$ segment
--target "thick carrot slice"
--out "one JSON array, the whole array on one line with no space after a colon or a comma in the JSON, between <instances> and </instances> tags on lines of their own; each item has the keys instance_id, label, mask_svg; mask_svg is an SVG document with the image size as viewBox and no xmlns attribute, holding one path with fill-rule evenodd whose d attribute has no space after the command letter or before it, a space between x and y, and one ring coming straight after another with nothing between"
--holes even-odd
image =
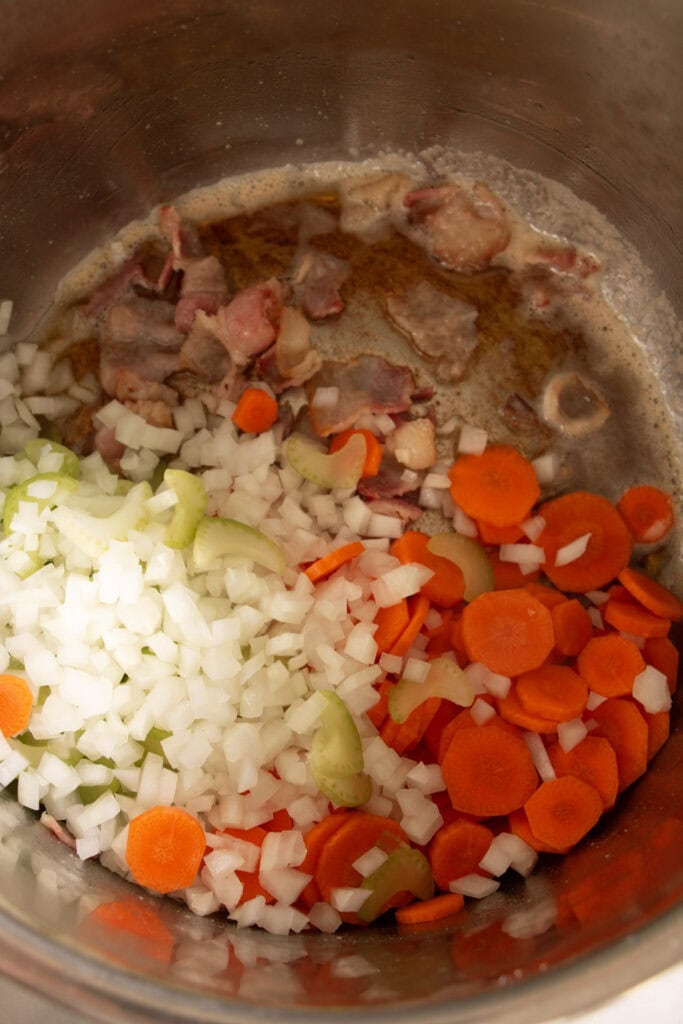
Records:
<instances>
[{"instance_id":1,"label":"thick carrot slice","mask_svg":"<svg viewBox=\"0 0 683 1024\"><path fill-rule=\"evenodd\" d=\"M653 543L664 539L673 527L674 513L671 497L660 489L651 485L638 485L628 489L617 502L617 508L635 540L644 543Z\"/></svg>"},{"instance_id":2,"label":"thick carrot slice","mask_svg":"<svg viewBox=\"0 0 683 1024\"><path fill-rule=\"evenodd\" d=\"M441 704L441 698L433 697L425 700L411 712L407 719L402 723L396 723L389 717L385 719L380 731L380 735L385 744L391 747L399 754L412 750L424 735L429 725L438 711Z\"/></svg>"},{"instance_id":3,"label":"thick carrot slice","mask_svg":"<svg viewBox=\"0 0 683 1024\"><path fill-rule=\"evenodd\" d=\"M463 636L469 659L475 662L483 662L492 672L512 676L540 667L555 646L551 615L548 609L526 590L514 589L482 594L463 609Z\"/></svg>"},{"instance_id":4,"label":"thick carrot slice","mask_svg":"<svg viewBox=\"0 0 683 1024\"><path fill-rule=\"evenodd\" d=\"M575 491L547 502L540 507L540 512L547 524L535 543L545 550L544 572L560 590L581 593L600 588L615 578L628 565L632 548L632 538L623 520L612 504L603 497L582 491ZM558 551L586 534L590 535L585 551L581 556L564 565L555 565Z\"/></svg>"},{"instance_id":5,"label":"thick carrot slice","mask_svg":"<svg viewBox=\"0 0 683 1024\"><path fill-rule=\"evenodd\" d=\"M539 853L565 854L569 851L570 847L559 849L544 842L534 835L529 824L525 810L521 808L508 814L508 820L511 832L516 835Z\"/></svg>"},{"instance_id":6,"label":"thick carrot slice","mask_svg":"<svg viewBox=\"0 0 683 1024\"><path fill-rule=\"evenodd\" d=\"M454 613L452 609L444 609L442 613L442 621L439 626L426 632L429 637L429 642L426 649L427 656L431 660L452 651L453 647L451 640L451 630L454 619Z\"/></svg>"},{"instance_id":7,"label":"thick carrot slice","mask_svg":"<svg viewBox=\"0 0 683 1024\"><path fill-rule=\"evenodd\" d=\"M653 614L663 618L678 621L683 617L683 603L665 587L649 577L631 568L626 568L619 575L619 581L636 600Z\"/></svg>"},{"instance_id":8,"label":"thick carrot slice","mask_svg":"<svg viewBox=\"0 0 683 1024\"><path fill-rule=\"evenodd\" d=\"M630 640L617 633L609 633L602 636L593 637L579 654L577 661L577 669L590 688L600 695L607 697L619 697L631 694L635 678L645 667L645 662L637 646Z\"/></svg>"},{"instance_id":9,"label":"thick carrot slice","mask_svg":"<svg viewBox=\"0 0 683 1024\"><path fill-rule=\"evenodd\" d=\"M539 600L543 604L551 610L557 606L567 602L568 598L560 591L549 585L544 583L540 583L532 580L523 584L525 589Z\"/></svg>"},{"instance_id":10,"label":"thick carrot slice","mask_svg":"<svg viewBox=\"0 0 683 1024\"><path fill-rule=\"evenodd\" d=\"M479 455L460 455L449 471L451 494L455 503L474 519L484 521L498 527L511 526L523 522L540 496L540 488L532 464L510 445L492 445Z\"/></svg>"},{"instance_id":11,"label":"thick carrot slice","mask_svg":"<svg viewBox=\"0 0 683 1024\"><path fill-rule=\"evenodd\" d=\"M514 683L505 698L496 699L496 707L502 720L521 729L542 734L552 734L557 732L558 722L532 713L526 710L520 702L516 692Z\"/></svg>"},{"instance_id":12,"label":"thick carrot slice","mask_svg":"<svg viewBox=\"0 0 683 1024\"><path fill-rule=\"evenodd\" d=\"M518 563L501 560L499 552L490 548L487 552L493 570L496 590L507 590L525 587L530 582L537 582L541 577L540 568L528 573L523 573Z\"/></svg>"},{"instance_id":13,"label":"thick carrot slice","mask_svg":"<svg viewBox=\"0 0 683 1024\"><path fill-rule=\"evenodd\" d=\"M232 419L236 426L244 432L253 433L261 433L271 428L278 418L278 408L277 401L265 390L255 387L247 387L242 394L232 415Z\"/></svg>"},{"instance_id":14,"label":"thick carrot slice","mask_svg":"<svg viewBox=\"0 0 683 1024\"><path fill-rule=\"evenodd\" d=\"M388 653L397 641L410 622L410 616L407 602L405 598L396 604L379 609L374 620L377 627L374 637L378 647L378 653Z\"/></svg>"},{"instance_id":15,"label":"thick carrot slice","mask_svg":"<svg viewBox=\"0 0 683 1024\"><path fill-rule=\"evenodd\" d=\"M384 678L378 687L379 699L367 712L368 717L375 727L379 730L381 726L388 714L388 696L393 684L390 679Z\"/></svg>"},{"instance_id":16,"label":"thick carrot slice","mask_svg":"<svg viewBox=\"0 0 683 1024\"><path fill-rule=\"evenodd\" d=\"M675 692L677 686L679 665L679 654L677 649L668 637L653 637L645 640L643 653L646 663L656 668L666 676L671 694Z\"/></svg>"},{"instance_id":17,"label":"thick carrot slice","mask_svg":"<svg viewBox=\"0 0 683 1024\"><path fill-rule=\"evenodd\" d=\"M476 523L480 539L484 544L495 545L514 543L521 539L524 535L520 525L516 524L509 526L497 526L482 520L477 520Z\"/></svg>"},{"instance_id":18,"label":"thick carrot slice","mask_svg":"<svg viewBox=\"0 0 683 1024\"><path fill-rule=\"evenodd\" d=\"M291 830L294 826L294 822L288 811L284 808L280 808L274 812L270 820L264 824L264 828L268 831L284 831Z\"/></svg>"},{"instance_id":19,"label":"thick carrot slice","mask_svg":"<svg viewBox=\"0 0 683 1024\"><path fill-rule=\"evenodd\" d=\"M21 677L11 674L1 674L0 679L0 732L6 739L21 734L28 728L33 704L33 695L27 682Z\"/></svg>"},{"instance_id":20,"label":"thick carrot slice","mask_svg":"<svg viewBox=\"0 0 683 1024\"><path fill-rule=\"evenodd\" d=\"M441 763L455 732L465 728L485 728L494 727L508 730L518 736L520 731L513 725L505 721L500 715L494 714L481 725L476 722L467 708L466 709L456 713L455 717L444 727L440 740L437 760ZM492 697L480 697L479 699L491 704L495 703Z\"/></svg>"},{"instance_id":21,"label":"thick carrot slice","mask_svg":"<svg viewBox=\"0 0 683 1024\"><path fill-rule=\"evenodd\" d=\"M593 734L607 739L616 753L619 775L619 792L623 791L645 772L647 767L648 735L647 723L633 701L622 698L610 698L601 704L591 712L592 717L598 724Z\"/></svg>"},{"instance_id":22,"label":"thick carrot slice","mask_svg":"<svg viewBox=\"0 0 683 1024\"><path fill-rule=\"evenodd\" d=\"M441 890L448 891L450 882L469 874L476 873L488 875L478 867L494 837L492 832L483 824L463 819L459 819L441 828L432 839L428 851L428 857L436 885Z\"/></svg>"},{"instance_id":23,"label":"thick carrot slice","mask_svg":"<svg viewBox=\"0 0 683 1024\"><path fill-rule=\"evenodd\" d=\"M571 847L580 841L598 821L603 812L603 801L597 790L577 776L567 775L543 782L525 803L524 807L531 830L542 841L558 848Z\"/></svg>"},{"instance_id":24,"label":"thick carrot slice","mask_svg":"<svg viewBox=\"0 0 683 1024\"><path fill-rule=\"evenodd\" d=\"M577 599L560 601L551 608L556 650L565 657L576 657L583 649L592 637L593 627L591 619L588 613Z\"/></svg>"},{"instance_id":25,"label":"thick carrot slice","mask_svg":"<svg viewBox=\"0 0 683 1024\"><path fill-rule=\"evenodd\" d=\"M642 712L646 722L648 730L648 740L647 757L649 762L661 749L670 735L670 712L666 711L661 712L653 713Z\"/></svg>"},{"instance_id":26,"label":"thick carrot slice","mask_svg":"<svg viewBox=\"0 0 683 1024\"><path fill-rule=\"evenodd\" d=\"M390 552L404 564L417 563L425 566L432 570L434 575L421 587L421 593L431 602L443 608L450 608L462 601L465 589L465 581L461 569L451 560L433 554L428 549L429 536L419 531L406 530L401 537L393 542Z\"/></svg>"},{"instance_id":27,"label":"thick carrot slice","mask_svg":"<svg viewBox=\"0 0 683 1024\"><path fill-rule=\"evenodd\" d=\"M451 741L441 764L443 776L453 807L457 810L480 817L487 817L507 814L523 805L537 787L538 776L526 744L523 739L502 728L463 728Z\"/></svg>"},{"instance_id":28,"label":"thick carrot slice","mask_svg":"<svg viewBox=\"0 0 683 1024\"><path fill-rule=\"evenodd\" d=\"M442 700L439 708L426 729L423 735L423 740L434 760L438 762L441 741L445 730L460 712L457 708L451 701Z\"/></svg>"},{"instance_id":29,"label":"thick carrot slice","mask_svg":"<svg viewBox=\"0 0 683 1024\"><path fill-rule=\"evenodd\" d=\"M302 904L307 908L311 907L322 899L315 877L315 873L320 855L327 841L345 822L352 812L343 811L330 814L319 822L313 825L303 838L306 848L306 855L298 870L314 876L301 893L299 899Z\"/></svg>"},{"instance_id":30,"label":"thick carrot slice","mask_svg":"<svg viewBox=\"0 0 683 1024\"><path fill-rule=\"evenodd\" d=\"M306 568L305 573L312 583L316 583L330 575L346 563L364 552L366 546L360 541L353 541L318 559Z\"/></svg>"},{"instance_id":31,"label":"thick carrot slice","mask_svg":"<svg viewBox=\"0 0 683 1024\"><path fill-rule=\"evenodd\" d=\"M363 478L375 476L378 474L383 454L382 446L374 434L366 429L356 429L350 428L334 436L331 440L328 451L332 453L342 449L353 434L360 434L366 439L366 457L361 476Z\"/></svg>"},{"instance_id":32,"label":"thick carrot slice","mask_svg":"<svg viewBox=\"0 0 683 1024\"><path fill-rule=\"evenodd\" d=\"M467 654L463 634L462 612L454 617L451 625L450 634L450 640L452 648L456 655L458 662L461 667L465 666L469 660Z\"/></svg>"},{"instance_id":33,"label":"thick carrot slice","mask_svg":"<svg viewBox=\"0 0 683 1024\"><path fill-rule=\"evenodd\" d=\"M205 850L205 837L203 828L197 819L181 807L157 805L130 821L126 851L126 862L137 883L158 893L168 893L190 886L197 875Z\"/></svg>"},{"instance_id":34,"label":"thick carrot slice","mask_svg":"<svg viewBox=\"0 0 683 1024\"><path fill-rule=\"evenodd\" d=\"M418 594L408 600L408 605L410 617L408 624L390 650L390 654L403 657L410 649L421 630L430 608L428 599L423 594Z\"/></svg>"},{"instance_id":35,"label":"thick carrot slice","mask_svg":"<svg viewBox=\"0 0 683 1024\"><path fill-rule=\"evenodd\" d=\"M395 918L399 925L414 925L431 923L454 915L462 910L464 903L463 897L454 893L448 893L435 896L430 899L414 903L396 910Z\"/></svg>"},{"instance_id":36,"label":"thick carrot slice","mask_svg":"<svg viewBox=\"0 0 683 1024\"><path fill-rule=\"evenodd\" d=\"M527 713L557 722L564 722L580 716L585 707L588 696L588 687L585 681L568 666L558 665L546 665L522 674L517 678L515 686L517 698Z\"/></svg>"},{"instance_id":37,"label":"thick carrot slice","mask_svg":"<svg viewBox=\"0 0 683 1024\"><path fill-rule=\"evenodd\" d=\"M611 597L602 610L604 621L619 631L645 638L654 637L666 637L670 629L670 621L653 613L637 602L632 600L620 600Z\"/></svg>"},{"instance_id":38,"label":"thick carrot slice","mask_svg":"<svg viewBox=\"0 0 683 1024\"><path fill-rule=\"evenodd\" d=\"M548 754L557 776L574 775L591 785L599 792L606 810L614 806L619 788L619 779L617 758L614 750L607 739L594 735L589 735L566 753L558 743L551 744L548 748Z\"/></svg>"}]
</instances>

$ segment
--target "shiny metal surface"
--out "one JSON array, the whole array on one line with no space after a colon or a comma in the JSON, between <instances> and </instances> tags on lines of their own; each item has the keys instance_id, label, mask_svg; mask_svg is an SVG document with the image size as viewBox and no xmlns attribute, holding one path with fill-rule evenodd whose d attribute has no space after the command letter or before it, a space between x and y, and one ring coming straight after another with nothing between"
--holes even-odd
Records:
<instances>
[{"instance_id":1,"label":"shiny metal surface","mask_svg":"<svg viewBox=\"0 0 683 1024\"><path fill-rule=\"evenodd\" d=\"M437 145L484 151L556 179L599 208L636 248L653 273L652 294L663 290L680 317L683 304L681 265L683 149L682 68L683 8L673 0L556 0L442 0L278 4L270 0L149 0L145 5L101 0L0 2L0 241L2 294L15 299L15 337L35 325L58 278L80 257L155 203L225 175L284 163L363 156L385 149L420 150ZM235 931L219 921L196 919L177 905L141 895L94 864L82 864L9 800L0 801L0 971L90 1018L106 1021L286 1021L340 1019L534 1024L588 1011L683 959L683 735L679 700L672 738L648 775L586 846L503 898L493 897L448 928L398 933L389 925L345 935L279 937ZM539 907L550 898L559 902L558 926L534 938L510 940L500 926L518 908ZM683 390L670 336L652 339L652 360L668 369L661 383L668 415L681 424ZM146 935L116 937L98 924L98 906L129 900L146 915ZM597 875L603 879L604 901L576 918L565 897L581 878ZM171 963L159 950L173 948Z\"/></svg>"}]
</instances>

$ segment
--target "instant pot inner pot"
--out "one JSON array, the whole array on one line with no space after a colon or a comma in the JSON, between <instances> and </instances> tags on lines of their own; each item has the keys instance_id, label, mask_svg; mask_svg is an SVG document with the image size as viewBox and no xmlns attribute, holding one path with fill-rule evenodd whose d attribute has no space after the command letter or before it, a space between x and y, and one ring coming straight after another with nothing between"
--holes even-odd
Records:
<instances>
[{"instance_id":1,"label":"instant pot inner pot","mask_svg":"<svg viewBox=\"0 0 683 1024\"><path fill-rule=\"evenodd\" d=\"M675 2L567 2L551 5L512 1L330 4L171 0L146 4L25 0L19 5L3 1L0 81L0 222L3 296L16 302L9 344L36 325L61 274L116 230L163 200L223 176L286 163L369 157L381 151L417 152L436 147L484 152L559 181L603 212L651 269L646 299L665 293L680 315L682 213L677 192L683 171L679 47L682 11ZM683 736L680 701L672 714L672 736L649 772L582 846L565 858L551 858L530 878L471 907L449 926L400 930L390 923L337 934L278 937L196 917L174 902L147 896L93 863L81 863L6 794L0 804L0 969L100 1019L257 1020L325 1020L331 1007L362 1019L540 1021L585 1009L677 961L683 948ZM654 330L646 336L652 365L661 369L663 411L681 431L680 338ZM99 905L131 900L147 914L139 935L106 932L96 924ZM567 907L566 892L585 878L600 879L601 899ZM658 304L645 301L640 282L637 311L655 323Z\"/></svg>"}]
</instances>

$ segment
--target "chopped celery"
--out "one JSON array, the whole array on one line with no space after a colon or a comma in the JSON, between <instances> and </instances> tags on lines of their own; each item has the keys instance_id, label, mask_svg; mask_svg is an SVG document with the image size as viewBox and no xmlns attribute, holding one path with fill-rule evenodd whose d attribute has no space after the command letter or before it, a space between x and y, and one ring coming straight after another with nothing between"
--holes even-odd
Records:
<instances>
[{"instance_id":1,"label":"chopped celery","mask_svg":"<svg viewBox=\"0 0 683 1024\"><path fill-rule=\"evenodd\" d=\"M24 447L24 451L28 459L37 467L41 456L47 450L50 454L57 453L63 457L59 473L79 479L81 471L80 462L75 453L60 443L43 437L27 440Z\"/></svg>"},{"instance_id":2,"label":"chopped celery","mask_svg":"<svg viewBox=\"0 0 683 1024\"><path fill-rule=\"evenodd\" d=\"M360 806L368 802L372 794L372 783L369 777L362 773L349 776L336 776L318 772L312 767L313 778L320 791L337 806L352 807Z\"/></svg>"},{"instance_id":3,"label":"chopped celery","mask_svg":"<svg viewBox=\"0 0 683 1024\"><path fill-rule=\"evenodd\" d=\"M286 456L293 468L305 479L327 489L350 489L356 486L362 474L367 452L367 441L361 433L352 435L344 446L336 452L329 454L319 449L309 440L299 435L291 436L286 445Z\"/></svg>"},{"instance_id":4,"label":"chopped celery","mask_svg":"<svg viewBox=\"0 0 683 1024\"><path fill-rule=\"evenodd\" d=\"M464 598L468 603L481 594L493 590L495 586L495 579L492 564L485 550L479 542L471 538L455 533L442 533L432 536L426 546L431 553L450 560L461 569L465 582Z\"/></svg>"},{"instance_id":5,"label":"chopped celery","mask_svg":"<svg viewBox=\"0 0 683 1024\"><path fill-rule=\"evenodd\" d=\"M176 493L178 500L173 512L173 517L167 529L164 541L167 546L176 549L182 549L193 541L197 528L206 511L208 500L208 496L202 480L196 475L177 469L165 469L164 478L166 485Z\"/></svg>"},{"instance_id":6,"label":"chopped celery","mask_svg":"<svg viewBox=\"0 0 683 1024\"><path fill-rule=\"evenodd\" d=\"M163 740L171 736L172 732L156 727L152 727L148 733L144 741L144 746L147 752L155 754L161 757L166 761L165 755L161 745Z\"/></svg>"},{"instance_id":7,"label":"chopped celery","mask_svg":"<svg viewBox=\"0 0 683 1024\"><path fill-rule=\"evenodd\" d=\"M53 519L59 531L91 558L96 558L103 554L113 540L125 540L129 530L139 529L146 521L145 502L152 494L150 485L144 481L134 485L120 501L118 510L101 518L81 510L65 507L57 508L53 514Z\"/></svg>"},{"instance_id":8,"label":"chopped celery","mask_svg":"<svg viewBox=\"0 0 683 1024\"><path fill-rule=\"evenodd\" d=\"M437 657L431 663L427 678L422 682L403 678L391 688L388 699L388 712L393 721L400 724L404 722L415 709L427 699L436 697L443 698L463 707L468 707L472 704L474 695L470 680L452 659L444 657Z\"/></svg>"},{"instance_id":9,"label":"chopped celery","mask_svg":"<svg viewBox=\"0 0 683 1024\"><path fill-rule=\"evenodd\" d=\"M369 889L370 893L357 913L363 922L371 923L381 914L389 901L400 892L408 892L420 899L430 899L434 893L434 882L429 862L420 851L412 847L404 846L392 852L384 863L362 882L361 887Z\"/></svg>"},{"instance_id":10,"label":"chopped celery","mask_svg":"<svg viewBox=\"0 0 683 1024\"><path fill-rule=\"evenodd\" d=\"M328 702L322 715L321 726L314 736L311 751L311 762L312 770L326 775L347 777L358 774L364 767L363 752L359 733L354 720L343 701L332 690L321 691Z\"/></svg>"},{"instance_id":11,"label":"chopped celery","mask_svg":"<svg viewBox=\"0 0 683 1024\"><path fill-rule=\"evenodd\" d=\"M41 512L44 508L57 506L66 495L73 492L78 486L76 479L72 476L65 473L45 473L36 475L14 486L7 492L3 509L4 536L8 536L12 531L12 521L22 502L34 502ZM55 485L52 494L48 497L36 497L28 493L33 489L39 489L42 483Z\"/></svg>"},{"instance_id":12,"label":"chopped celery","mask_svg":"<svg viewBox=\"0 0 683 1024\"><path fill-rule=\"evenodd\" d=\"M225 555L250 559L257 564L282 576L286 566L285 556L279 545L254 528L235 520L214 516L202 518L196 531L193 546L193 559L197 570L201 572L206 571L212 567L216 559Z\"/></svg>"},{"instance_id":13,"label":"chopped celery","mask_svg":"<svg viewBox=\"0 0 683 1024\"><path fill-rule=\"evenodd\" d=\"M89 804L94 802L101 796L108 792L117 793L121 791L121 785L118 779L113 779L111 783L96 785L83 785L79 786L77 791L80 799L83 804Z\"/></svg>"}]
</instances>

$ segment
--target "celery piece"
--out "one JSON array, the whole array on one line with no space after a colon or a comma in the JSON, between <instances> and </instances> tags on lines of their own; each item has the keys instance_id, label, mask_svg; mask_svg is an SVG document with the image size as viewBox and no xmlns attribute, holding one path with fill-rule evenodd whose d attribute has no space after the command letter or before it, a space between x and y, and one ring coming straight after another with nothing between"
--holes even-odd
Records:
<instances>
[{"instance_id":1,"label":"celery piece","mask_svg":"<svg viewBox=\"0 0 683 1024\"><path fill-rule=\"evenodd\" d=\"M493 590L495 586L495 579L492 564L482 545L474 539L455 533L439 533L431 537L426 548L433 554L448 559L461 569L465 582L464 600L470 602L481 594Z\"/></svg>"},{"instance_id":2,"label":"celery piece","mask_svg":"<svg viewBox=\"0 0 683 1024\"><path fill-rule=\"evenodd\" d=\"M235 520L214 516L202 518L196 531L193 544L193 558L196 569L200 572L208 571L218 558L225 555L249 559L259 565L281 576L286 568L285 556L279 545L254 528Z\"/></svg>"},{"instance_id":3,"label":"celery piece","mask_svg":"<svg viewBox=\"0 0 683 1024\"><path fill-rule=\"evenodd\" d=\"M168 764L161 743L173 734L169 731L156 727L152 727L148 733L144 741L144 746L147 752L155 754L163 758L168 767Z\"/></svg>"},{"instance_id":4,"label":"celery piece","mask_svg":"<svg viewBox=\"0 0 683 1024\"><path fill-rule=\"evenodd\" d=\"M198 526L205 514L208 502L208 495L202 481L198 476L179 469L165 469L164 478L165 484L177 494L178 501L173 511L173 517L166 531L164 542L167 546L176 549L183 549L193 541Z\"/></svg>"},{"instance_id":5,"label":"celery piece","mask_svg":"<svg viewBox=\"0 0 683 1024\"><path fill-rule=\"evenodd\" d=\"M369 800L372 794L372 783L369 777L363 773L347 776L328 775L318 771L311 765L313 778L320 791L333 803L338 806L351 807L361 806Z\"/></svg>"},{"instance_id":6,"label":"celery piece","mask_svg":"<svg viewBox=\"0 0 683 1024\"><path fill-rule=\"evenodd\" d=\"M327 776L346 777L356 775L364 769L364 761L361 740L355 721L341 698L332 691L326 690L322 692L327 701L327 705L322 714L320 727L314 736L310 755L312 770Z\"/></svg>"},{"instance_id":7,"label":"celery piece","mask_svg":"<svg viewBox=\"0 0 683 1024\"><path fill-rule=\"evenodd\" d=\"M129 530L139 529L146 522L147 516L144 503L152 494L150 485L144 481L133 486L125 496L121 498L118 509L107 516L99 517L77 509L63 507L57 508L53 514L53 519L59 531L69 540L91 558L97 558L104 554L112 540L125 540Z\"/></svg>"},{"instance_id":8,"label":"celery piece","mask_svg":"<svg viewBox=\"0 0 683 1024\"><path fill-rule=\"evenodd\" d=\"M448 700L462 707L468 707L472 704L474 697L472 686L467 676L451 658L437 657L431 663L427 678L422 682L403 678L391 688L388 698L388 709L391 719L398 724L403 723L415 709L427 699L437 697Z\"/></svg>"},{"instance_id":9,"label":"celery piece","mask_svg":"<svg viewBox=\"0 0 683 1024\"><path fill-rule=\"evenodd\" d=\"M305 479L312 482L325 489L354 489L362 474L367 452L367 443L364 436L359 433L352 435L344 446L336 452L329 454L316 447L314 443L299 435L293 435L286 443L286 456L292 467Z\"/></svg>"},{"instance_id":10,"label":"celery piece","mask_svg":"<svg viewBox=\"0 0 683 1024\"><path fill-rule=\"evenodd\" d=\"M82 785L78 787L77 792L82 803L85 804L91 804L101 796L108 792L117 793L121 791L121 785L118 779L114 779L108 784L92 785L90 786Z\"/></svg>"},{"instance_id":11,"label":"celery piece","mask_svg":"<svg viewBox=\"0 0 683 1024\"><path fill-rule=\"evenodd\" d=\"M369 889L369 895L358 911L358 915L365 923L371 923L381 914L389 901L399 893L407 891L422 900L431 898L434 893L434 881L428 860L419 850L406 846L398 849L389 854L387 860L361 883L361 887Z\"/></svg>"},{"instance_id":12,"label":"celery piece","mask_svg":"<svg viewBox=\"0 0 683 1024\"><path fill-rule=\"evenodd\" d=\"M79 479L81 471L80 462L76 454L60 443L43 437L27 440L24 447L24 452L29 460L37 467L41 456L47 447L49 453L59 453L64 457L59 471L60 474L64 474Z\"/></svg>"},{"instance_id":13,"label":"celery piece","mask_svg":"<svg viewBox=\"0 0 683 1024\"><path fill-rule=\"evenodd\" d=\"M6 538L12 531L12 521L22 502L36 502L39 512L45 508L57 506L66 495L73 492L78 486L77 480L72 476L65 473L46 473L44 474L37 474L14 486L7 492L3 509L3 518L4 534ZM39 486L41 482L54 482L56 486L53 493L48 497L34 497L29 492L34 485Z\"/></svg>"}]
</instances>

